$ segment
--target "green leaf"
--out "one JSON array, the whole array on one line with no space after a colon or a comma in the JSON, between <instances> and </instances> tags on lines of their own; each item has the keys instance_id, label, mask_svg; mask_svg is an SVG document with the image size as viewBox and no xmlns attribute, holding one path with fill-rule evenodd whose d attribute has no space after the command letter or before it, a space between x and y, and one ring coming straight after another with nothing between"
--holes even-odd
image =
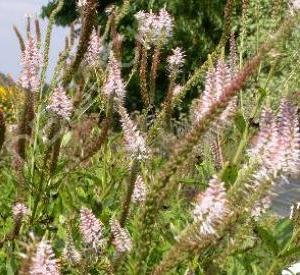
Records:
<instances>
[{"instance_id":1,"label":"green leaf","mask_svg":"<svg viewBox=\"0 0 300 275\"><path fill-rule=\"evenodd\" d=\"M273 236L269 230L262 228L264 227L256 226L255 229L256 232L258 236L259 236L265 246L270 249L273 255L277 255L279 251L279 246L277 242L277 239Z\"/></svg>"},{"instance_id":2,"label":"green leaf","mask_svg":"<svg viewBox=\"0 0 300 275\"><path fill-rule=\"evenodd\" d=\"M247 126L247 124L243 116L240 112L238 112L235 117L235 125L240 133L243 134Z\"/></svg>"},{"instance_id":3,"label":"green leaf","mask_svg":"<svg viewBox=\"0 0 300 275\"><path fill-rule=\"evenodd\" d=\"M230 165L226 167L222 175L222 179L225 183L230 184L234 183L235 182L238 175L238 169L236 165Z\"/></svg>"},{"instance_id":4,"label":"green leaf","mask_svg":"<svg viewBox=\"0 0 300 275\"><path fill-rule=\"evenodd\" d=\"M284 253L279 256L282 257L284 259L289 256L299 256L300 254L300 246L299 246L292 248L287 251Z\"/></svg>"}]
</instances>

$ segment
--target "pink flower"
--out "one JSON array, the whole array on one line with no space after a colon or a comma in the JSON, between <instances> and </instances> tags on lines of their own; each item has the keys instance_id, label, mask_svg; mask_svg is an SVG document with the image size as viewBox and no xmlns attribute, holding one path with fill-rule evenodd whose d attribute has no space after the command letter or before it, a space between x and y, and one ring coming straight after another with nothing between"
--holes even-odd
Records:
<instances>
[{"instance_id":1,"label":"pink flower","mask_svg":"<svg viewBox=\"0 0 300 275\"><path fill-rule=\"evenodd\" d=\"M217 64L216 68L208 72L206 76L205 84L205 88L203 94L201 98L196 100L192 109L193 123L197 124L205 118L211 111L214 105L219 102L224 94L226 86L233 80L230 68L227 65L227 64L220 60ZM218 128L222 127L228 123L230 118L232 117L236 109L236 97L234 97L229 103L226 108L221 114L216 122L214 126Z\"/></svg>"},{"instance_id":2,"label":"pink flower","mask_svg":"<svg viewBox=\"0 0 300 275\"><path fill-rule=\"evenodd\" d=\"M100 61L100 56L103 51L103 47L101 45L101 40L97 33L95 29L94 29L91 35L88 47L85 58L87 65L92 67L96 67L99 65Z\"/></svg>"},{"instance_id":3,"label":"pink flower","mask_svg":"<svg viewBox=\"0 0 300 275\"><path fill-rule=\"evenodd\" d=\"M172 50L173 54L172 55L168 57L167 62L168 60L168 69L171 75L177 75L180 71L183 65L185 60L184 61L185 56L184 53L181 48L178 47Z\"/></svg>"},{"instance_id":4,"label":"pink flower","mask_svg":"<svg viewBox=\"0 0 300 275\"><path fill-rule=\"evenodd\" d=\"M115 57L112 51L110 54L108 66L108 74L106 82L104 86L104 92L106 96L111 97L115 95L117 99L119 102L123 102L124 98L126 94L125 85L122 79L120 65L118 61Z\"/></svg>"},{"instance_id":5,"label":"pink flower","mask_svg":"<svg viewBox=\"0 0 300 275\"><path fill-rule=\"evenodd\" d=\"M271 195L267 195L264 197L259 201L257 201L252 210L251 213L252 216L257 219L269 209L271 205L272 201L272 197Z\"/></svg>"},{"instance_id":6,"label":"pink flower","mask_svg":"<svg viewBox=\"0 0 300 275\"><path fill-rule=\"evenodd\" d=\"M142 11L138 12L135 16L138 22L138 37L146 48L148 48L151 46L156 46L165 44L172 35L173 31L173 20L169 13L165 9L161 9L158 14L154 14L151 10L149 13Z\"/></svg>"},{"instance_id":7,"label":"pink flower","mask_svg":"<svg viewBox=\"0 0 300 275\"><path fill-rule=\"evenodd\" d=\"M139 175L136 180L134 189L132 197L133 202L136 203L141 203L145 201L146 200L146 196L147 192L145 184L141 176Z\"/></svg>"},{"instance_id":8,"label":"pink flower","mask_svg":"<svg viewBox=\"0 0 300 275\"><path fill-rule=\"evenodd\" d=\"M72 265L78 265L80 263L81 259L81 255L77 249L75 247L72 241L68 241L63 251L63 258Z\"/></svg>"},{"instance_id":9,"label":"pink flower","mask_svg":"<svg viewBox=\"0 0 300 275\"><path fill-rule=\"evenodd\" d=\"M16 203L13 207L12 211L13 213L13 217L15 221L20 221L25 217L28 215L29 215L29 209L22 203Z\"/></svg>"},{"instance_id":10,"label":"pink flower","mask_svg":"<svg viewBox=\"0 0 300 275\"><path fill-rule=\"evenodd\" d=\"M73 105L71 101L66 94L65 90L60 86L54 90L54 91L50 99L50 102L47 108L48 110L52 112L59 117L64 119L69 120L73 110Z\"/></svg>"},{"instance_id":11,"label":"pink flower","mask_svg":"<svg viewBox=\"0 0 300 275\"><path fill-rule=\"evenodd\" d=\"M55 258L55 256L51 246L48 241L43 240L39 243L38 243L36 252L34 256L31 260L31 264L29 272L30 275L59 275L60 273L60 269L58 263L58 262Z\"/></svg>"},{"instance_id":12,"label":"pink flower","mask_svg":"<svg viewBox=\"0 0 300 275\"><path fill-rule=\"evenodd\" d=\"M132 244L130 236L127 230L121 227L119 223L116 219L112 218L110 221L111 230L113 237L113 243L118 253L123 253L131 251L132 247Z\"/></svg>"},{"instance_id":13,"label":"pink flower","mask_svg":"<svg viewBox=\"0 0 300 275\"><path fill-rule=\"evenodd\" d=\"M204 192L199 194L196 201L194 209L192 213L195 221L200 223L200 227L199 232L202 234L207 235L212 234L216 234L215 227L216 224L222 223L223 219L229 214L229 207L225 188L224 183L219 181L218 177L214 177L210 180L208 188Z\"/></svg>"},{"instance_id":14,"label":"pink flower","mask_svg":"<svg viewBox=\"0 0 300 275\"><path fill-rule=\"evenodd\" d=\"M97 250L100 245L102 244L103 238L103 225L95 216L90 209L86 208L82 208L80 211L80 229L83 239L84 243L89 246L90 246L96 250Z\"/></svg>"},{"instance_id":15,"label":"pink flower","mask_svg":"<svg viewBox=\"0 0 300 275\"><path fill-rule=\"evenodd\" d=\"M300 171L300 141L299 124L297 116L297 108L284 98L281 102L277 116L271 111L267 109L262 112L262 116L260 128L255 146L251 149L250 154L260 159L262 167L269 176L275 175L279 172L281 172L285 175L298 175Z\"/></svg>"},{"instance_id":16,"label":"pink flower","mask_svg":"<svg viewBox=\"0 0 300 275\"><path fill-rule=\"evenodd\" d=\"M145 140L138 130L137 131L137 127L131 119L128 114L126 110L123 106L119 106L119 113L121 117L121 122L124 133L124 135L125 145L128 152L131 156L140 160L144 159L148 157L148 149L147 149Z\"/></svg>"},{"instance_id":17,"label":"pink flower","mask_svg":"<svg viewBox=\"0 0 300 275\"><path fill-rule=\"evenodd\" d=\"M36 92L38 90L39 86L39 73L41 62L41 55L38 48L37 43L37 41L31 37L30 37L26 43L24 52L22 54L22 59L21 63L22 65L22 69L19 81L21 86L25 89L32 92Z\"/></svg>"}]
</instances>

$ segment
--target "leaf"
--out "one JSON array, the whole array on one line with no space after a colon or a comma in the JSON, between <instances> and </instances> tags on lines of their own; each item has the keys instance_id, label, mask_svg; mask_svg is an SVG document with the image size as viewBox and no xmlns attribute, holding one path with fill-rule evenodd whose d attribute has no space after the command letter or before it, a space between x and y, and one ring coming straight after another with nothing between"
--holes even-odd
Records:
<instances>
[{"instance_id":1,"label":"leaf","mask_svg":"<svg viewBox=\"0 0 300 275\"><path fill-rule=\"evenodd\" d=\"M242 114L241 113L237 113L235 117L235 125L240 133L241 134L243 134L247 126L247 124Z\"/></svg>"},{"instance_id":2,"label":"leaf","mask_svg":"<svg viewBox=\"0 0 300 275\"><path fill-rule=\"evenodd\" d=\"M238 169L236 165L230 165L226 167L222 175L222 180L226 183L230 184L234 183L238 175Z\"/></svg>"},{"instance_id":3,"label":"leaf","mask_svg":"<svg viewBox=\"0 0 300 275\"><path fill-rule=\"evenodd\" d=\"M289 256L297 256L295 255L299 256L300 254L300 246L299 246L292 248L287 251L279 256L282 257L284 259Z\"/></svg>"},{"instance_id":4,"label":"leaf","mask_svg":"<svg viewBox=\"0 0 300 275\"><path fill-rule=\"evenodd\" d=\"M230 267L228 271L227 270L227 275L242 275L247 274L245 268L242 264L241 261L236 258L234 258L232 257L230 261L231 263L230 262Z\"/></svg>"},{"instance_id":5,"label":"leaf","mask_svg":"<svg viewBox=\"0 0 300 275\"><path fill-rule=\"evenodd\" d=\"M271 233L269 230L262 228L264 227L256 226L255 229L256 232L258 236L259 236L263 243L265 245L270 249L273 255L277 255L279 251L279 246L276 239Z\"/></svg>"}]
</instances>

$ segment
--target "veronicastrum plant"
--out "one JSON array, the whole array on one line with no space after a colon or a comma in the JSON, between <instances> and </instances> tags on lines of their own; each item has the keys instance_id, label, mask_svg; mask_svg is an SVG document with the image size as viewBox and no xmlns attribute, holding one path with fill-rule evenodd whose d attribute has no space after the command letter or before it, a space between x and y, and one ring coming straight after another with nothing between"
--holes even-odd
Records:
<instances>
[{"instance_id":1,"label":"veronicastrum plant","mask_svg":"<svg viewBox=\"0 0 300 275\"><path fill-rule=\"evenodd\" d=\"M1 195L1 238L0 269L2 273L39 274L278 274L284 269L294 269L300 257L299 206L296 201L292 206L290 217L280 217L269 208L278 194L278 187L298 178L300 173L300 141L297 93L293 86L299 69L295 42L299 20L297 0L288 4L277 0L269 14L264 14L272 5L271 1L245 1L240 5L228 0L224 12L224 30L218 46L185 82L181 77L186 60L196 57L186 55L183 47L176 46L169 51L167 46L173 34L176 20L165 6L159 10L140 11L136 13L136 47L131 49L134 59L124 62L123 49L126 45L126 38L122 34L122 19L130 8L130 1L106 9L107 19L106 26L98 26L96 18L97 4L95 0L78 1L77 8L81 18L80 23L72 25L64 47L59 55L52 79L46 83L52 29L57 15L63 7L64 1L58 0L51 14L44 39L36 19L34 32L28 18L25 36L14 26L21 48L21 73L16 85L22 94L16 125L9 124L5 111L0 110L0 175L3 191ZM131 89L137 89L142 103L142 110L128 108L128 95ZM160 96L158 86L162 70L167 77L166 90ZM191 104L185 98L193 98ZM136 80L139 86L131 85ZM196 88L199 94L192 95Z\"/></svg>"}]
</instances>

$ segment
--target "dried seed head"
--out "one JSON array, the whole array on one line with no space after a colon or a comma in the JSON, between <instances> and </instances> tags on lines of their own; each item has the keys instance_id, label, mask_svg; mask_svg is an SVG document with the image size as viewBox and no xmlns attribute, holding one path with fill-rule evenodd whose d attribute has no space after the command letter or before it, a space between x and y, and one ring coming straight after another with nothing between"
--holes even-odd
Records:
<instances>
[{"instance_id":1,"label":"dried seed head","mask_svg":"<svg viewBox=\"0 0 300 275\"><path fill-rule=\"evenodd\" d=\"M64 91L63 87L59 86L54 91L50 99L50 102L47 108L48 110L52 112L59 117L64 119L69 120L73 110L73 105L71 101L66 94L65 89Z\"/></svg>"},{"instance_id":2,"label":"dried seed head","mask_svg":"<svg viewBox=\"0 0 300 275\"><path fill-rule=\"evenodd\" d=\"M32 92L36 92L38 90L39 86L39 72L42 58L37 45L37 41L31 37L29 37L29 38L25 45L25 49L22 54L21 62L22 66L22 69L19 81L21 86L25 89Z\"/></svg>"},{"instance_id":3,"label":"dried seed head","mask_svg":"<svg viewBox=\"0 0 300 275\"><path fill-rule=\"evenodd\" d=\"M145 201L146 200L146 196L147 192L145 184L141 176L139 175L136 180L134 189L132 197L132 201L135 203L141 203Z\"/></svg>"},{"instance_id":4,"label":"dried seed head","mask_svg":"<svg viewBox=\"0 0 300 275\"><path fill-rule=\"evenodd\" d=\"M113 243L118 253L121 253L130 252L132 248L132 244L130 236L127 230L121 227L119 223L116 219L112 218L110 221L111 230L114 240L113 238Z\"/></svg>"},{"instance_id":5,"label":"dried seed head","mask_svg":"<svg viewBox=\"0 0 300 275\"><path fill-rule=\"evenodd\" d=\"M29 215L29 209L22 203L16 203L13 207L12 209L13 215L14 220L16 221L20 221L24 219L25 217Z\"/></svg>"},{"instance_id":6,"label":"dried seed head","mask_svg":"<svg viewBox=\"0 0 300 275\"><path fill-rule=\"evenodd\" d=\"M42 240L41 242L37 244L37 248L35 254L31 260L31 265L29 270L29 274L32 275L58 275L60 274L60 270L58 262L55 258L55 256L51 246L48 241Z\"/></svg>"},{"instance_id":7,"label":"dried seed head","mask_svg":"<svg viewBox=\"0 0 300 275\"><path fill-rule=\"evenodd\" d=\"M83 239L84 243L89 246L96 250L102 245L103 239L103 225L95 216L90 209L86 208L82 208L80 211L80 229Z\"/></svg>"}]
</instances>

